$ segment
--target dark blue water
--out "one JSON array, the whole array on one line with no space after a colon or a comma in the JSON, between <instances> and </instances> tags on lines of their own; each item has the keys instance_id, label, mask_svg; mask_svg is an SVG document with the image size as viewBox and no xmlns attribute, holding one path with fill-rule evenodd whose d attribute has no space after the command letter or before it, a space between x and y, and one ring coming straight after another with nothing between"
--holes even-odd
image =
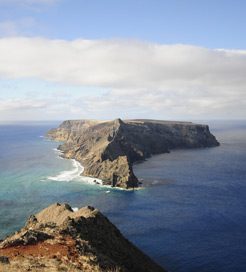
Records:
<instances>
[{"instance_id":1,"label":"dark blue water","mask_svg":"<svg viewBox=\"0 0 246 272\"><path fill-rule=\"evenodd\" d=\"M41 137L51 127L56 127L59 123L48 123L9 125L0 125L0 239L23 226L30 213L35 213L55 202L68 203L73 207L81 207L85 205L92 205L100 209L121 230L123 234L161 265L170 271L246 271L246 136L246 121L222 122L209 122L210 128L220 142L220 147L203 149L187 150L176 150L170 153L153 157L144 163L135 165L134 170L136 175L144 180L145 189L132 192L111 189L89 184L80 179L73 179L69 182L49 179L48 177L61 176L61 173L68 173L74 166L73 161L57 159L58 154L54 149L60 144Z\"/></svg>"}]
</instances>

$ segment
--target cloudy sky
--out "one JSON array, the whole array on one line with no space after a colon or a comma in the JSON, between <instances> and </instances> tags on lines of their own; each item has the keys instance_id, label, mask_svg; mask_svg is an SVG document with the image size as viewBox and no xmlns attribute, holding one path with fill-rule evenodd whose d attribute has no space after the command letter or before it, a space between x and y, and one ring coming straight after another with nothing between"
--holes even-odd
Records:
<instances>
[{"instance_id":1,"label":"cloudy sky","mask_svg":"<svg viewBox=\"0 0 246 272\"><path fill-rule=\"evenodd\" d=\"M246 119L246 1L242 0L92 0L0 0L0 121L23 120L58 120L91 118L95 119L134 118L151 118L167 120Z\"/></svg>"}]
</instances>

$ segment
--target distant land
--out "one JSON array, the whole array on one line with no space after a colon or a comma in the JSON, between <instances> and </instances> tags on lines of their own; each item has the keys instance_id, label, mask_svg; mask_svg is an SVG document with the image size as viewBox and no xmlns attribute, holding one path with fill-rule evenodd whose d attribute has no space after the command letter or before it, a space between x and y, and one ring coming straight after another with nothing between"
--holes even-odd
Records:
<instances>
[{"instance_id":1,"label":"distant land","mask_svg":"<svg viewBox=\"0 0 246 272\"><path fill-rule=\"evenodd\" d=\"M63 141L66 142L57 148L63 152L62 157L70 159L74 159L81 163L85 168L83 175L101 179L104 185L128 189L139 187L139 182L133 171L133 163L144 160L152 155L171 152L169 150L180 148L201 148L218 146L219 144L214 135L211 134L207 125L184 122L153 120L142 119L130 120L125 120L117 119L110 121L102 121L81 119L83 120L69 120L65 121L57 128L50 129L46 134L47 137L51 137L52 140Z\"/></svg>"},{"instance_id":2,"label":"distant land","mask_svg":"<svg viewBox=\"0 0 246 272\"><path fill-rule=\"evenodd\" d=\"M70 205L55 203L42 211L35 215L31 215L24 228L7 237L2 241L0 241L0 271L21 272L19 271L54 272L61 271L80 272L78 271L95 272L136 272L140 271L145 272L165 272L165 270L151 259L123 236L119 230L98 210L89 206L84 207L74 213Z\"/></svg>"}]
</instances>

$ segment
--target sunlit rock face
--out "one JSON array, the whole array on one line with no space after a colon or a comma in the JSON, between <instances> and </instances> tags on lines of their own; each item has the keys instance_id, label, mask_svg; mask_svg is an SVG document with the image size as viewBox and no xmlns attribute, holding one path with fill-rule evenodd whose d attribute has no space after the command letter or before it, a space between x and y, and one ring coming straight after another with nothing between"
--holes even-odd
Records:
<instances>
[{"instance_id":1,"label":"sunlit rock face","mask_svg":"<svg viewBox=\"0 0 246 272\"><path fill-rule=\"evenodd\" d=\"M157 264L124 237L118 229L101 213L95 208L88 206L82 208L74 213L69 205L56 203L35 215L31 215L24 228L3 240L0 244L0 271L34 271L39 272L66 271L79 272L101 271L138 272L136 271L150 272L154 271L161 272L165 270Z\"/></svg>"},{"instance_id":2,"label":"sunlit rock face","mask_svg":"<svg viewBox=\"0 0 246 272\"><path fill-rule=\"evenodd\" d=\"M49 130L46 135L54 140L66 142L58 147L63 151L63 157L75 159L81 163L85 168L84 175L101 179L104 185L110 185L113 187L119 187L127 189L138 187L138 181L133 172L132 166L135 161L143 161L151 155L170 152L170 150L178 148L201 148L218 146L219 144L215 137L211 134L207 125L196 124L189 122L176 122L153 120L125 120L118 119L111 121L83 120L77 120L65 121L56 129Z\"/></svg>"}]
</instances>

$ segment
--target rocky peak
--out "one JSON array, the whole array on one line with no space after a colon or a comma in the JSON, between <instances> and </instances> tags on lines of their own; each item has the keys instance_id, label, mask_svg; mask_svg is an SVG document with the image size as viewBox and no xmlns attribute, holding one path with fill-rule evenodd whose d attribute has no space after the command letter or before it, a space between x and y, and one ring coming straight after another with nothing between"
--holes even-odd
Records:
<instances>
[{"instance_id":1,"label":"rocky peak","mask_svg":"<svg viewBox=\"0 0 246 272\"><path fill-rule=\"evenodd\" d=\"M120 118L116 118L114 121L115 124L120 124L120 125L124 123Z\"/></svg>"},{"instance_id":2,"label":"rocky peak","mask_svg":"<svg viewBox=\"0 0 246 272\"><path fill-rule=\"evenodd\" d=\"M157 264L125 238L117 228L101 213L93 207L87 206L75 212L66 204L56 203L35 215L31 215L24 228L10 236L5 238L0 244L0 271L34 271L38 272L49 271L123 271L135 272L140 271L146 272L159 271L166 271Z\"/></svg>"}]
</instances>

